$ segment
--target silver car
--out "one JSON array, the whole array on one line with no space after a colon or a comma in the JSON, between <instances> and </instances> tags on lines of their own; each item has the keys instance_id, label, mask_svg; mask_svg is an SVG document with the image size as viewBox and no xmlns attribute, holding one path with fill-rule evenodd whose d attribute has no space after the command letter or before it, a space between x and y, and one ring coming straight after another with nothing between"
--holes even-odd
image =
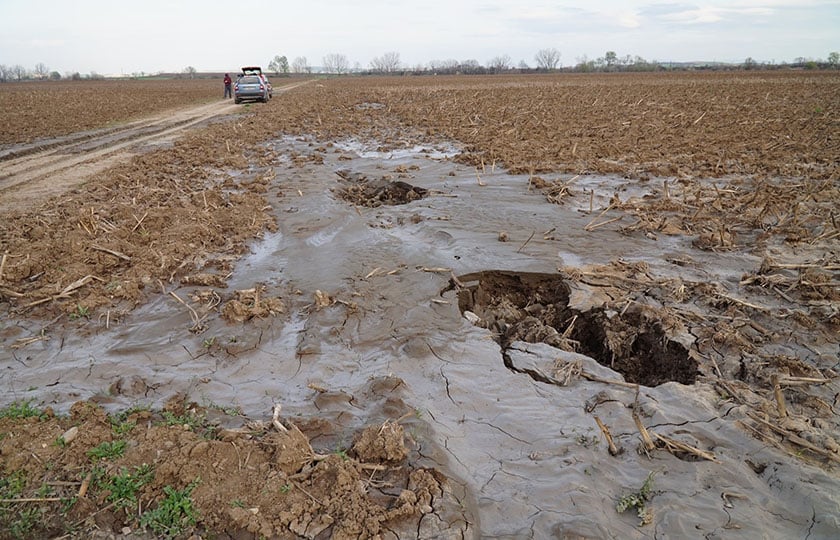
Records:
<instances>
[{"instance_id":1,"label":"silver car","mask_svg":"<svg viewBox=\"0 0 840 540\"><path fill-rule=\"evenodd\" d=\"M234 85L234 102L237 104L247 100L252 100L266 102L270 99L271 95L270 88L260 76L256 75L244 75L238 79Z\"/></svg>"}]
</instances>

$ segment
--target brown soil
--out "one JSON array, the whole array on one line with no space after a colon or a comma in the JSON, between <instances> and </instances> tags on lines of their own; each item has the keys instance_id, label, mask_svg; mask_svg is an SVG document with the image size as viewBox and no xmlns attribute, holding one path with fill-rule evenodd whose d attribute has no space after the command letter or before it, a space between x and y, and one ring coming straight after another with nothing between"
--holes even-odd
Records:
<instances>
[{"instance_id":1,"label":"brown soil","mask_svg":"<svg viewBox=\"0 0 840 540\"><path fill-rule=\"evenodd\" d=\"M235 109L243 113L212 124L208 119L232 111L220 105L186 115L177 125L206 124L158 142L141 140L153 120L141 124L125 147L73 151L97 160L119 149L114 166L74 169L72 161L24 179L25 169L0 174L0 310L8 320L44 322L40 335L26 336L17 325L4 328L4 348L17 351L60 332L86 332L71 323L82 318L104 319L106 327L154 298L172 298L188 308L197 334L216 318L249 323L283 315L287 301L260 288L226 291L227 279L250 242L278 229L269 199L304 195L286 191L271 165L279 158L265 142L287 134L331 141L346 137L378 141L383 152L412 140L456 141L465 147L456 159L475 168L477 182L497 168L530 175L527 190L542 190L548 202L589 201L589 231L610 228L626 238L691 236L696 248L719 254L742 253L763 257L762 265L740 277L739 287L785 306L775 310L734 296L716 284L650 275L642 264L561 266L555 276L493 272L451 278L462 310L473 312L479 325L495 332L503 348L515 341L542 342L589 355L643 385L711 379L722 397L761 412L748 430L794 457L827 468L838 461L836 402L829 395L837 364L818 352L807 359L788 355L780 345L795 341L820 352L836 345L840 321L838 200L840 78L836 73L750 73L387 79L334 79L279 92L269 104ZM314 451L310 440L329 430L316 419L237 421L176 396L164 410L108 413L84 397L66 417L47 412L29 419L10 414L0 420L0 489L21 502L0 502L0 525L16 523L27 515L37 516L35 528L22 535L9 528L0 537L90 536L135 531L172 491L188 490L199 519L178 533L289 538L458 537L471 529L452 509L458 505L443 474L416 465L420 458L404 430L410 408L355 433L353 446L328 454ZM178 105L162 98L172 82L1 86L2 143L12 144L0 167L48 149L26 150L22 143L90 129ZM411 202L429 193L401 179L410 171L401 168L376 179L343 174L336 191L353 205L373 207ZM600 200L576 183L591 173L620 174L649 189ZM154 471L128 506L113 497L113 479L146 463ZM89 453L103 442L126 441L122 457L95 460ZM105 89L129 100L110 109L92 107L93 97ZM292 165L303 168L329 149L287 157ZM212 97L216 89L197 82L186 102ZM797 403L796 418L784 416L778 394ZM575 292L586 289L604 302L581 306ZM181 283L204 287L204 293L184 297L175 291ZM40 191L55 171L78 171ZM316 290L315 308L340 301ZM157 381L120 380L121 385L151 388ZM690 256L669 260L675 268L692 266ZM65 88L78 97L79 107L68 101Z\"/></svg>"},{"instance_id":2,"label":"brown soil","mask_svg":"<svg viewBox=\"0 0 840 540\"><path fill-rule=\"evenodd\" d=\"M440 478L434 471L414 468L406 463L407 452L402 425L390 422L364 429L350 448L339 448L331 454L317 454L311 447L308 438L294 422L277 420L271 425L255 422L233 429L219 427L220 411L210 411L176 397L158 414L144 409L110 417L94 403L78 402L66 417L55 417L49 410L37 418L0 418L0 453L3 457L3 493L13 493L12 478L36 478L44 488L29 503L0 502L0 519L6 528L0 538L59 536L68 533L84 537L96 531L125 533L138 526L137 516L162 505L168 490L190 493L191 507L173 520L141 522L159 537L183 536L190 532L211 533L216 538L262 537L267 538L317 538L326 530L334 538L366 538L399 533L406 521L442 509L439 502L446 500ZM46 518L29 530L21 530L20 512L33 512ZM113 456L99 457L95 449L114 443L125 446ZM54 500L66 500L61 516L55 514ZM119 490L133 481L134 490ZM200 516L199 526L193 516Z\"/></svg>"},{"instance_id":3,"label":"brown soil","mask_svg":"<svg viewBox=\"0 0 840 540\"><path fill-rule=\"evenodd\" d=\"M0 145L28 143L40 139L49 139L64 135L80 133L117 123L135 119L143 119L163 111L220 99L223 88L220 80L196 79L184 79L176 81L169 80L99 81L58 81L3 84L0 88L0 108L3 112L3 123L0 127Z\"/></svg>"}]
</instances>

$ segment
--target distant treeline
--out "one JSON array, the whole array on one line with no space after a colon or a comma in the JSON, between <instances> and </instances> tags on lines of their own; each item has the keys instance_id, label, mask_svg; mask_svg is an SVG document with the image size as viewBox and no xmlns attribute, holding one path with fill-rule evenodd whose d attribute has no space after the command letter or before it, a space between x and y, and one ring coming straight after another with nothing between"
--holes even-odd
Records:
<instances>
[{"instance_id":1,"label":"distant treeline","mask_svg":"<svg viewBox=\"0 0 840 540\"><path fill-rule=\"evenodd\" d=\"M400 64L398 53L389 53L372 61L369 68L362 68L358 64L351 69L344 55L328 55L325 59L325 67L309 66L303 58L295 60L290 67L288 63L277 63L277 57L270 63L266 73L276 77L298 76L315 74L360 75L475 75L576 72L584 73L615 72L700 71L775 70L790 69L813 70L840 69L840 54L832 51L825 60L800 57L789 63L760 62L748 57L741 63L707 62L671 62L649 61L639 56L627 55L620 57L611 51L596 59L579 58L574 66L559 66L559 51L548 49L539 52L535 58L540 67L531 67L522 60L515 67L507 56L495 57L483 65L476 60L459 61L455 60L433 61L425 65L410 67ZM62 74L56 71L51 71L43 64L39 62L32 71L20 65L8 66L0 64L0 83L20 81L67 80L99 80L107 77L96 72L85 74L74 72ZM143 72L121 75L120 78L144 79L149 78L196 78L203 79L221 77L223 73L198 72L194 67L187 67L180 73L147 73Z\"/></svg>"}]
</instances>

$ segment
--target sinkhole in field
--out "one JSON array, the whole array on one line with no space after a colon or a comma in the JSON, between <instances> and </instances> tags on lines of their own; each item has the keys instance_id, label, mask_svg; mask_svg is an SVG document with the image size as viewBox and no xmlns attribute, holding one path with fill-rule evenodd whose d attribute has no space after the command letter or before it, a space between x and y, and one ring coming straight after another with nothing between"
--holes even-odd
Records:
<instances>
[{"instance_id":1,"label":"sinkhole in field","mask_svg":"<svg viewBox=\"0 0 840 540\"><path fill-rule=\"evenodd\" d=\"M458 293L459 309L473 313L475 324L494 332L504 351L514 341L546 344L586 355L622 374L628 382L651 386L673 381L689 385L695 382L697 375L697 362L689 356L687 348L683 344L669 338L661 321L643 309L635 308L619 313L602 308L595 308L582 312L569 307L570 287L560 275L551 274L492 270L460 276L459 280L465 285Z\"/></svg>"}]
</instances>

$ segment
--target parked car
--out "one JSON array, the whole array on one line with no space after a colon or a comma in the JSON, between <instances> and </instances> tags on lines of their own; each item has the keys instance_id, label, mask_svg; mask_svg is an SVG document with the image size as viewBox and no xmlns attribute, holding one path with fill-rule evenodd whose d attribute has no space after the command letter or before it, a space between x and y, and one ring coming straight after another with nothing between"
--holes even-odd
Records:
<instances>
[{"instance_id":1,"label":"parked car","mask_svg":"<svg viewBox=\"0 0 840 540\"><path fill-rule=\"evenodd\" d=\"M268 102L271 96L269 88L259 76L253 75L245 75L238 78L234 86L234 102L238 104L244 101L249 101L253 100L257 101Z\"/></svg>"},{"instance_id":2,"label":"parked car","mask_svg":"<svg viewBox=\"0 0 840 540\"><path fill-rule=\"evenodd\" d=\"M242 76L251 75L255 75L260 77L268 88L269 98L273 97L273 89L268 79L259 66L247 66L242 68Z\"/></svg>"}]
</instances>

